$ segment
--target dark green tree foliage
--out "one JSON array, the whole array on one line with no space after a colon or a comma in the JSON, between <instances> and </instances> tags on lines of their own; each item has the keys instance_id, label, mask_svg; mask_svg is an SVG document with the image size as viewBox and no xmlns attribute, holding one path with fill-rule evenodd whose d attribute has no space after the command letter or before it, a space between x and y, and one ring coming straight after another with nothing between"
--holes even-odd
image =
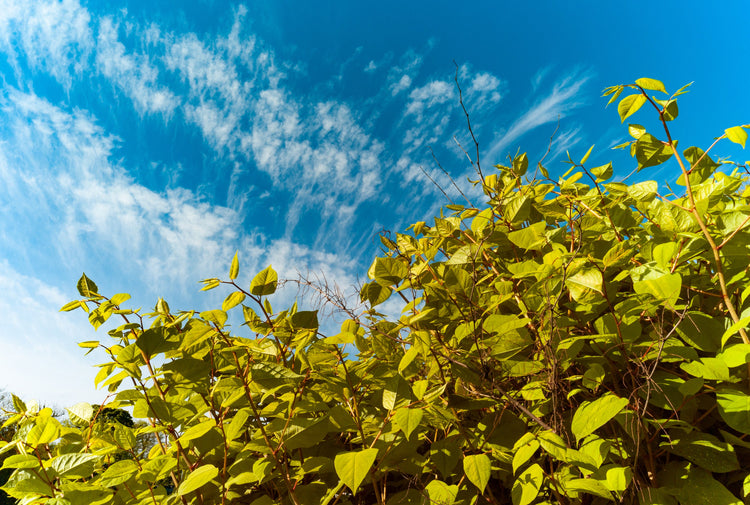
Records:
<instances>
[{"instance_id":1,"label":"dark green tree foliage","mask_svg":"<svg viewBox=\"0 0 750 505\"><path fill-rule=\"evenodd\" d=\"M248 286L238 281L239 257L232 258L227 280L206 279L204 289L230 288L220 310L173 313L162 299L150 315L124 308L128 295L104 296L85 274L77 286L82 297L61 310L85 309L95 329L112 316L124 321L103 340L81 343L106 355L94 382L118 394L106 409L128 408L145 426L96 422L103 412L83 402L68 410L73 427L61 425L47 409L32 408L14 397L13 415L5 424L16 428L12 441L0 447L12 475L4 490L25 503L84 504L271 503L298 504L581 504L604 503L739 505L750 491L750 402L748 368L750 345L745 328L750 320L748 261L750 209L747 166L716 160L708 153L725 139L744 145L749 124L728 129L706 151L693 146L678 152L668 126L678 113L676 99L684 89L668 97L660 81L643 79L606 90L623 121L645 106L659 117L660 129L650 132L636 123L627 127L634 140L626 144L641 170L675 159L682 172L673 191L662 192L656 182L614 182L612 165L589 167L589 151L556 181L540 162L531 176L525 153L478 179L487 201L482 208L451 206L431 223L418 222L406 233L382 238L387 250L374 261L360 294L368 309L344 322L336 335L321 334L316 313L292 307L275 311L269 301L279 282L271 266L256 275ZM402 303L402 315L395 321L377 311L388 298ZM136 437L148 433L157 441L146 455L136 450ZM229 330L227 312L242 312L246 327Z\"/></svg>"}]
</instances>

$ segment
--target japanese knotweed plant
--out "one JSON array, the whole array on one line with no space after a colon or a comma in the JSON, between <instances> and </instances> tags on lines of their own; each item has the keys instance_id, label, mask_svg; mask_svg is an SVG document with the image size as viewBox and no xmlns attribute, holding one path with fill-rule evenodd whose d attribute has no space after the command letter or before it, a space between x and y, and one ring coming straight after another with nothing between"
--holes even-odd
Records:
<instances>
[{"instance_id":1,"label":"japanese knotweed plant","mask_svg":"<svg viewBox=\"0 0 750 505\"><path fill-rule=\"evenodd\" d=\"M360 295L368 309L344 322L338 335L322 335L315 311L273 309L268 298L277 288L277 274L268 266L247 286L237 281L239 262L235 254L226 280L206 279L204 289L229 288L220 310L173 313L161 299L149 315L123 307L128 295L103 296L85 274L77 284L81 297L61 310L85 309L94 328L112 316L123 319L106 340L81 343L107 355L94 381L114 394L106 408L129 408L142 428L99 419L103 408L81 403L69 409L69 424L16 398L7 424L16 427L13 439L0 447L13 474L3 489L23 503L74 504L407 504L579 504L608 503L723 505L743 503L750 492L750 397L748 386L750 295L750 195L747 166L716 160L708 153L725 139L744 145L750 124L727 129L707 150L692 146L679 153L668 126L678 113L676 99L685 88L668 97L660 81L643 79L606 89L623 122L646 105L659 117L658 131L631 124L629 148L640 170L675 160L681 172L675 188L664 192L654 180L629 184L613 180L613 165L589 167L590 150L562 177L554 181L540 161L533 175L527 175L528 158L522 153L486 176L477 167L487 204L481 208L451 206L431 223L417 222L406 233L383 237L384 253L374 261ZM378 312L378 305L391 298L404 306L398 321ZM229 331L228 311L242 312L246 326Z\"/></svg>"}]
</instances>

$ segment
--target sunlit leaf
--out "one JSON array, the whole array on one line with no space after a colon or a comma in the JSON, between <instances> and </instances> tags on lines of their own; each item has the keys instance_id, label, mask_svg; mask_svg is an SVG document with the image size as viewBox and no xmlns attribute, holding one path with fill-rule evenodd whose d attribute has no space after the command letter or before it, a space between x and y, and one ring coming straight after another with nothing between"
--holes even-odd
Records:
<instances>
[{"instance_id":1,"label":"sunlit leaf","mask_svg":"<svg viewBox=\"0 0 750 505\"><path fill-rule=\"evenodd\" d=\"M639 94L632 94L622 99L618 105L618 111L622 123L628 117L638 111L647 100L646 96Z\"/></svg>"},{"instance_id":2,"label":"sunlit leaf","mask_svg":"<svg viewBox=\"0 0 750 505\"><path fill-rule=\"evenodd\" d=\"M580 440L592 433L605 424L613 418L628 405L628 400L617 396L613 394L605 394L605 395L591 402L583 402L577 409L572 419L571 430L576 439Z\"/></svg>"},{"instance_id":3,"label":"sunlit leaf","mask_svg":"<svg viewBox=\"0 0 750 505\"><path fill-rule=\"evenodd\" d=\"M177 492L178 496L183 496L200 488L205 485L218 476L219 470L214 466L210 464L205 464L190 472L187 477L179 486Z\"/></svg>"},{"instance_id":4,"label":"sunlit leaf","mask_svg":"<svg viewBox=\"0 0 750 505\"><path fill-rule=\"evenodd\" d=\"M236 251L234 256L231 262L229 273L229 278L232 280L236 279L238 275L239 271L238 251Z\"/></svg>"},{"instance_id":5,"label":"sunlit leaf","mask_svg":"<svg viewBox=\"0 0 750 505\"><path fill-rule=\"evenodd\" d=\"M640 78L635 81L635 84L646 90L660 91L666 93L664 85L661 81L655 79L647 78Z\"/></svg>"},{"instance_id":6,"label":"sunlit leaf","mask_svg":"<svg viewBox=\"0 0 750 505\"><path fill-rule=\"evenodd\" d=\"M483 493L489 481L491 472L491 463L489 457L484 454L464 456L463 465L465 474L469 481L473 484Z\"/></svg>"},{"instance_id":7,"label":"sunlit leaf","mask_svg":"<svg viewBox=\"0 0 750 505\"><path fill-rule=\"evenodd\" d=\"M744 148L748 135L744 128L740 126L735 126L725 130L726 135L729 140L740 145Z\"/></svg>"},{"instance_id":8,"label":"sunlit leaf","mask_svg":"<svg viewBox=\"0 0 750 505\"><path fill-rule=\"evenodd\" d=\"M345 452L337 454L334 460L334 467L339 478L355 495L360 485L369 473L378 453L377 449L371 448L360 451Z\"/></svg>"}]
</instances>

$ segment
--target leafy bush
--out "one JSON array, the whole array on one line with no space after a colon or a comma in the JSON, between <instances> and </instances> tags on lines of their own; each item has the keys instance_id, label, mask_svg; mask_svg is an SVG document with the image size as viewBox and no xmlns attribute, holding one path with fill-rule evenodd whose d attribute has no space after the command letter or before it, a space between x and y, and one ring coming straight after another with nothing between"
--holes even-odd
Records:
<instances>
[{"instance_id":1,"label":"leafy bush","mask_svg":"<svg viewBox=\"0 0 750 505\"><path fill-rule=\"evenodd\" d=\"M77 286L82 297L61 310L84 309L95 329L112 316L124 320L104 341L82 342L82 347L107 353L94 382L117 394L107 408L127 408L148 426L136 428L96 420L103 410L84 403L69 408L69 426L14 397L15 437L0 452L13 452L3 466L15 470L4 490L24 503L86 504L237 503L265 504L544 503L735 504L750 493L750 397L748 393L750 344L744 327L750 322L748 261L750 209L747 166L715 161L707 154L722 138L744 145L749 125L729 129L706 151L690 146L679 155L667 125L678 115L677 94L667 97L661 81L641 79L632 84L607 88L623 122L645 104L658 113L661 133L631 123L629 148L640 170L675 159L681 170L677 190L662 191L654 180L629 185L613 179L612 164L592 168L586 163L591 150L554 181L540 162L530 177L525 153L486 176L476 166L488 204L482 208L451 206L430 224L416 222L407 233L381 237L387 250L373 262L361 294L369 309L344 322L336 335L322 335L316 311L273 310L268 297L277 290L277 274L268 266L246 286L238 284L239 260L234 255L227 280L206 279L204 289L230 288L220 310L173 313L162 299L150 315L123 308L128 295L103 296L84 274ZM402 317L393 321L377 310L389 298L401 303ZM152 433L156 442L145 456L134 449L137 435ZM246 327L231 333L227 321L229 311L242 312Z\"/></svg>"}]
</instances>

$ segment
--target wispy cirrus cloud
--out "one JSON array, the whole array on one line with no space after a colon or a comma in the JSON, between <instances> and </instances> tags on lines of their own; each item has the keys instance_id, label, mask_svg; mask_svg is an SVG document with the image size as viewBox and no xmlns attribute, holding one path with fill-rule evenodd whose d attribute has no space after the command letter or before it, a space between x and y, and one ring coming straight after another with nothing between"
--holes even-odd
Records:
<instances>
[{"instance_id":1,"label":"wispy cirrus cloud","mask_svg":"<svg viewBox=\"0 0 750 505\"><path fill-rule=\"evenodd\" d=\"M129 53L123 43L119 41L117 24L109 17L104 17L99 20L96 47L96 64L99 71L110 83L123 91L132 101L139 113L161 113L169 116L180 103L179 98L170 90L159 83L159 70L150 60L149 56L145 53L137 54Z\"/></svg>"},{"instance_id":2,"label":"wispy cirrus cloud","mask_svg":"<svg viewBox=\"0 0 750 505\"><path fill-rule=\"evenodd\" d=\"M488 159L496 159L501 156L503 151L525 134L541 125L556 121L585 103L581 97L581 89L593 76L592 72L576 70L556 82L549 93L541 99L536 100L530 108L514 121L511 125L489 149L484 156Z\"/></svg>"},{"instance_id":3,"label":"wispy cirrus cloud","mask_svg":"<svg viewBox=\"0 0 750 505\"><path fill-rule=\"evenodd\" d=\"M8 56L15 70L17 79L22 82L26 79L18 59L21 55L31 68L48 72L68 89L75 78L80 77L89 64L89 57L95 45L93 33L91 29L91 17L87 10L81 8L77 0L67 0L51 2L29 2L22 0L5 0L0 7L0 47Z\"/></svg>"}]
</instances>

